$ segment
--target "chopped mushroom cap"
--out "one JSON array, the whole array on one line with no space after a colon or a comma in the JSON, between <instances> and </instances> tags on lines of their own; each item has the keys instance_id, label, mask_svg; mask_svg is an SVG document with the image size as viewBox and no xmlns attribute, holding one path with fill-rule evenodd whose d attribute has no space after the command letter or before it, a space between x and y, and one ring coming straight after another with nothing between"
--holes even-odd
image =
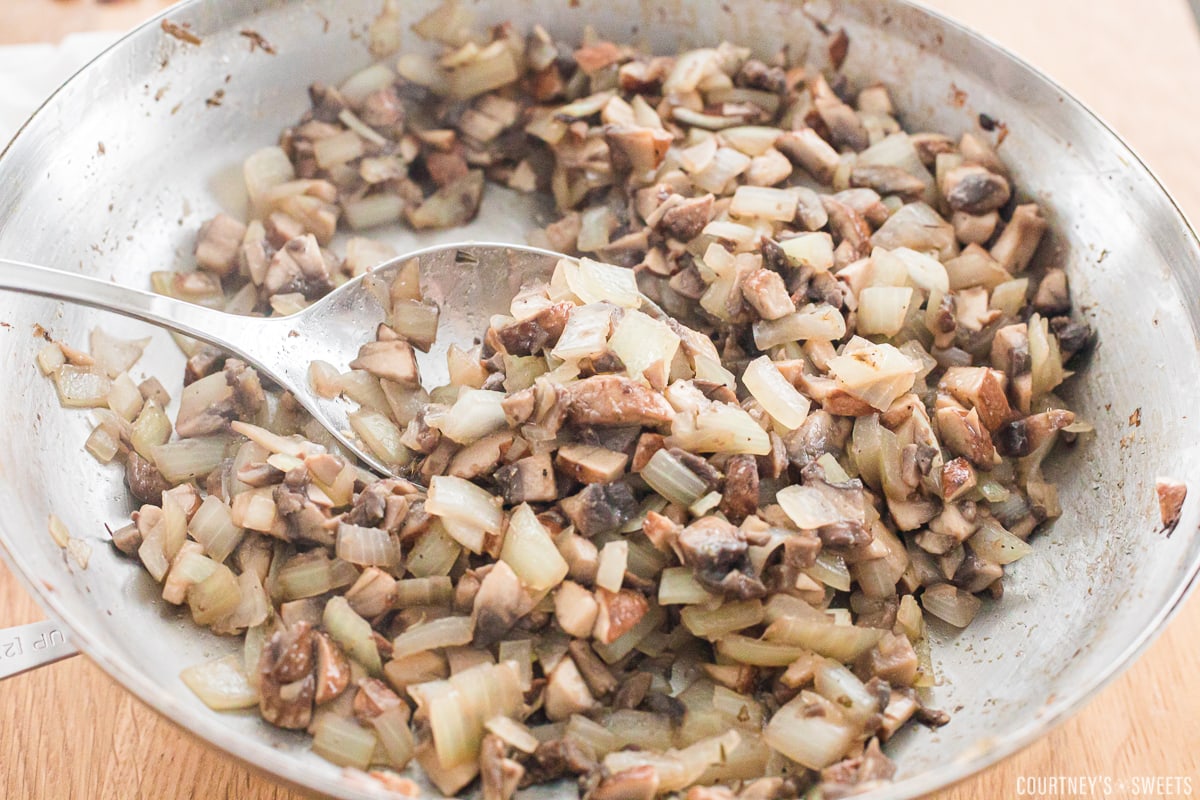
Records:
<instances>
[{"instance_id":1,"label":"chopped mushroom cap","mask_svg":"<svg viewBox=\"0 0 1200 800\"><path fill-rule=\"evenodd\" d=\"M1156 482L1156 490L1163 529L1169 533L1173 532L1179 521L1181 515L1182 507L1187 495L1187 487L1185 483L1167 478L1159 478Z\"/></svg>"}]
</instances>

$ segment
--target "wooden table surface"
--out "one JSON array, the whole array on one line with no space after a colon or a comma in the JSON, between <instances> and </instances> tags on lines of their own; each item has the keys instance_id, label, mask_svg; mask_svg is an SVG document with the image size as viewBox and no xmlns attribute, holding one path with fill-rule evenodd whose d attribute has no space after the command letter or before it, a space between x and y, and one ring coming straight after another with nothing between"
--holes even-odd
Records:
<instances>
[{"instance_id":1,"label":"wooden table surface","mask_svg":"<svg viewBox=\"0 0 1200 800\"><path fill-rule=\"evenodd\" d=\"M930 4L985 32L1047 72L1099 113L1143 155L1193 220L1200 220L1200 110L1200 39L1184 0L926 0ZM68 798L293 800L303 795L277 786L207 748L148 710L83 657L0 683L0 798L55 800ZM1055 776L1095 776L1127 781L1137 777L1187 777L1191 785L1175 785L1173 797L1200 796L1200 646L1200 596L1193 596L1165 633L1137 663L1074 718L1022 753L937 796L941 800L988 798L1105 796L1103 792L1033 794L1027 779ZM94 0L0 0L0 44L55 40L74 30L127 28L163 5L162 0L99 3ZM0 625L22 624L41 618L41 612L0 563ZM1139 795L1129 788L1108 795L1120 799Z\"/></svg>"}]
</instances>

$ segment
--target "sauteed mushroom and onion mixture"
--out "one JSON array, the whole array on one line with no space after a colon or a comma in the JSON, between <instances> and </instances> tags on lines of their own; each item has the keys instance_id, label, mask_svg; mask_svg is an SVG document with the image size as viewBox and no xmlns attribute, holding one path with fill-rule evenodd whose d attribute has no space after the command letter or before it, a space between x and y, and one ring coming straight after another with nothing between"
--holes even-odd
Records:
<instances>
[{"instance_id":1,"label":"sauteed mushroom and onion mixture","mask_svg":"<svg viewBox=\"0 0 1200 800\"><path fill-rule=\"evenodd\" d=\"M85 448L102 463L121 463L138 509L111 539L162 585L162 597L217 634L244 637L244 653L188 669L181 678L214 710L257 709L269 724L311 732L313 750L357 776L411 795L417 786L399 773L412 762L447 796L478 784L487 800L507 800L518 788L566 777L594 800L682 795L692 800L847 796L891 778L895 768L880 748L904 725L946 723L922 691L936 682L925 627L929 615L960 629L1003 591L1005 567L1031 552L1027 538L1062 509L1040 466L1056 444L1089 430L1054 393L1093 336L1073 310L1065 271L1031 263L1048 224L1036 204L1020 200L990 134L904 131L884 85L852 88L837 71L849 43L833 34L825 64L800 66L785 52L763 62L731 43L658 57L587 34L577 46L503 24L479 36L452 2L414 26L441 55L394 54L337 86L313 85L311 111L244 165L251 220L219 214L198 232L195 271L155 273L156 291L240 314L289 314L395 253L358 232L393 222L424 230L468 223L493 185L552 198L556 213L532 242L568 254L545 284L525 286L471 347L449 347L447 385L423 387L414 352L431 347L440 309L423 298L415 261L377 288L391 315L350 364L311 364L314 389L352 401L351 427L364 446L412 480L378 477L358 467L294 402L233 357L180 338L188 363L174 421L167 379L131 377L144 344L93 331L88 352L52 342L38 356L65 406L92 408L98 422ZM388 47L386 17L372 30L374 44Z\"/></svg>"}]
</instances>

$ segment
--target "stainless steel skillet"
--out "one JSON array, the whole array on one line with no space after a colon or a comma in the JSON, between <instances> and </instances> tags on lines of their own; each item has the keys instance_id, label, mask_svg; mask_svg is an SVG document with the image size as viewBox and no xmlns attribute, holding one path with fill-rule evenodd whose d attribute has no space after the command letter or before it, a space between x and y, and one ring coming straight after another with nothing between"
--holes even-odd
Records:
<instances>
[{"instance_id":1,"label":"stainless steel skillet","mask_svg":"<svg viewBox=\"0 0 1200 800\"><path fill-rule=\"evenodd\" d=\"M1004 122L1011 131L1001 151L1018 181L1046 205L1057 237L1042 255L1063 261L1102 341L1070 401L1099 431L1056 464L1067 512L1014 572L1005 597L963 635L939 630L937 704L959 710L950 726L936 733L914 729L892 749L902 769L888 796L912 797L959 779L1028 743L1079 706L1141 650L1179 604L1200 563L1199 509L1191 502L1174 537L1158 535L1152 483L1159 473L1195 482L1200 434L1189 420L1200 385L1195 298L1200 290L1200 247L1170 199L1124 145L1076 102L1013 57L940 18L896 0L809 3L808 11L851 35L847 70L854 80L887 82L910 125L954 132L975 128L981 111ZM194 227L221 206L237 211L236 174L245 153L268 142L306 107L305 87L313 80L337 81L370 61L362 33L382 7L379 0L311 0L291 2L211 1L185 3L168 14L201 37L199 47L165 35L156 22L134 34L81 73L45 106L0 159L0 252L15 258L74 266L87 273L144 286L150 270L185 264ZM283 779L332 795L361 796L335 768L306 753L302 739L267 729L251 717L216 716L202 707L176 679L180 669L232 646L198 633L155 601L149 579L99 545L100 522L119 520L128 512L119 474L98 469L79 448L87 432L83 415L62 410L32 364L34 322L60 337L80 342L92 324L141 335L150 330L48 302L0 297L0 352L0 406L8 420L0 445L0 541L20 575L90 657L149 704L206 740ZM641 39L663 52L723 38L753 43L765 53L786 42L820 56L813 22L796 1L768 0L747 4L583 0L576 8L555 0L481 1L472 5L482 22L542 23L559 35L574 36L589 22L609 37ZM444 238L522 241L534 218L524 201L490 188L483 216L467 231L446 232ZM96 537L88 571L69 566L44 531L48 512L58 512L77 536ZM146 369L165 376L179 374L181 360L167 337L157 336ZM397 231L393 241L401 251L440 240ZM271 42L277 54L252 49L242 30L255 30ZM405 21L418 19L433 3L402 2ZM1127 417L1141 407L1142 427L1130 430Z\"/></svg>"}]
</instances>

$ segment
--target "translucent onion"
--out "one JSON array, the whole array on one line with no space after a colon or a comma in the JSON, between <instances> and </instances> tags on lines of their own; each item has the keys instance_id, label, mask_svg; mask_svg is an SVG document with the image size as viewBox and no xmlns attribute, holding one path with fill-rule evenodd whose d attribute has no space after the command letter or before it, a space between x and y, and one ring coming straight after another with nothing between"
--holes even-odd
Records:
<instances>
[{"instance_id":1,"label":"translucent onion","mask_svg":"<svg viewBox=\"0 0 1200 800\"><path fill-rule=\"evenodd\" d=\"M867 343L849 353L849 344L842 354L829 360L828 371L846 392L881 411L886 411L898 397L911 390L915 382L917 366L899 350L890 344L880 344L874 345Z\"/></svg>"},{"instance_id":2,"label":"translucent onion","mask_svg":"<svg viewBox=\"0 0 1200 800\"><path fill-rule=\"evenodd\" d=\"M830 587L839 591L849 591L851 587L851 579L849 570L844 561L842 556L828 552L821 552L818 556L815 563L804 572L811 577Z\"/></svg>"},{"instance_id":3,"label":"translucent onion","mask_svg":"<svg viewBox=\"0 0 1200 800\"><path fill-rule=\"evenodd\" d=\"M393 588L394 606L400 608L419 606L437 606L448 605L453 601L454 587L449 576L439 575L422 578L412 578L396 582Z\"/></svg>"},{"instance_id":4,"label":"translucent onion","mask_svg":"<svg viewBox=\"0 0 1200 800\"><path fill-rule=\"evenodd\" d=\"M1007 316L1016 317L1025 305L1029 282L1028 278L1020 278L1002 282L993 289L989 302L989 307L1000 310Z\"/></svg>"},{"instance_id":5,"label":"translucent onion","mask_svg":"<svg viewBox=\"0 0 1200 800\"><path fill-rule=\"evenodd\" d=\"M692 453L733 453L765 455L771 452L771 446L768 434L747 412L738 406L717 403L693 413L677 414L672 424L671 437L674 444Z\"/></svg>"},{"instance_id":6,"label":"translucent onion","mask_svg":"<svg viewBox=\"0 0 1200 800\"><path fill-rule=\"evenodd\" d=\"M469 388L465 388L460 391L457 400L446 415L438 422L438 426L444 435L452 440L461 444L468 444L506 426L505 414L501 405L506 395L502 392Z\"/></svg>"},{"instance_id":7,"label":"translucent onion","mask_svg":"<svg viewBox=\"0 0 1200 800\"><path fill-rule=\"evenodd\" d=\"M108 394L111 388L111 381L107 375L97 367L85 367L66 364L53 373L53 379L60 403L63 407L76 408L108 408Z\"/></svg>"},{"instance_id":8,"label":"translucent onion","mask_svg":"<svg viewBox=\"0 0 1200 800\"><path fill-rule=\"evenodd\" d=\"M170 483L175 484L206 476L220 465L230 441L225 435L197 437L151 446L151 452L155 466Z\"/></svg>"},{"instance_id":9,"label":"translucent onion","mask_svg":"<svg viewBox=\"0 0 1200 800\"><path fill-rule=\"evenodd\" d=\"M363 666L373 675L382 675L382 664L378 648L371 625L354 611L344 596L334 596L326 603L322 617L322 624L329 635L345 650L347 655Z\"/></svg>"},{"instance_id":10,"label":"translucent onion","mask_svg":"<svg viewBox=\"0 0 1200 800\"><path fill-rule=\"evenodd\" d=\"M787 238L780 241L780 247L792 265L796 267L809 267L818 272L826 272L833 268L834 262L834 249L831 235L823 232L813 232Z\"/></svg>"},{"instance_id":11,"label":"translucent onion","mask_svg":"<svg viewBox=\"0 0 1200 800\"><path fill-rule=\"evenodd\" d=\"M462 548L448 533L440 520L435 519L427 531L418 538L409 553L406 562L406 568L413 576L422 577L448 575L462 552Z\"/></svg>"},{"instance_id":12,"label":"translucent onion","mask_svg":"<svg viewBox=\"0 0 1200 800\"><path fill-rule=\"evenodd\" d=\"M817 621L792 617L783 617L771 623L764 635L766 639L799 646L844 663L852 662L877 644L884 632L880 629L859 627L850 625L836 625L826 621Z\"/></svg>"},{"instance_id":13,"label":"translucent onion","mask_svg":"<svg viewBox=\"0 0 1200 800\"><path fill-rule=\"evenodd\" d=\"M428 494L424 508L428 513L473 525L489 533L497 533L501 530L504 519L500 498L494 496L467 480L451 476L434 476L431 480Z\"/></svg>"},{"instance_id":14,"label":"translucent onion","mask_svg":"<svg viewBox=\"0 0 1200 800\"><path fill-rule=\"evenodd\" d=\"M389 709L368 721L387 757L387 764L394 769L403 770L411 760L415 751L415 741L409 723L409 713L406 707Z\"/></svg>"},{"instance_id":15,"label":"translucent onion","mask_svg":"<svg viewBox=\"0 0 1200 800\"><path fill-rule=\"evenodd\" d=\"M714 640L733 632L757 625L763 621L764 609L761 600L751 600L726 602L713 610L697 605L689 605L681 611L681 620L691 633L698 637Z\"/></svg>"},{"instance_id":16,"label":"translucent onion","mask_svg":"<svg viewBox=\"0 0 1200 800\"><path fill-rule=\"evenodd\" d=\"M799 392L781 373L769 357L764 355L750 362L743 373L742 380L746 388L780 426L790 431L800 426L807 417L811 402Z\"/></svg>"},{"instance_id":17,"label":"translucent onion","mask_svg":"<svg viewBox=\"0 0 1200 800\"><path fill-rule=\"evenodd\" d=\"M764 737L768 745L788 758L806 767L819 770L841 759L851 747L858 735L858 727L850 723L837 705L812 692L805 691L776 711L764 731ZM813 708L820 709L821 713L810 713Z\"/></svg>"},{"instance_id":18,"label":"translucent onion","mask_svg":"<svg viewBox=\"0 0 1200 800\"><path fill-rule=\"evenodd\" d=\"M468 616L451 616L430 621L412 627L402 633L394 639L392 658L397 659L425 651L448 647L467 645L472 641L474 634L474 621Z\"/></svg>"},{"instance_id":19,"label":"translucent onion","mask_svg":"<svg viewBox=\"0 0 1200 800\"><path fill-rule=\"evenodd\" d=\"M342 522L337 527L336 552L338 558L360 566L392 567L400 563L401 557L400 543L386 531L378 528L357 526Z\"/></svg>"},{"instance_id":20,"label":"translucent onion","mask_svg":"<svg viewBox=\"0 0 1200 800\"><path fill-rule=\"evenodd\" d=\"M243 170L247 193L252 204L257 211L256 216L265 217L265 197L272 188L295 179L294 167L286 153L276 145L258 150L245 160Z\"/></svg>"},{"instance_id":21,"label":"translucent onion","mask_svg":"<svg viewBox=\"0 0 1200 800\"><path fill-rule=\"evenodd\" d=\"M663 497L672 502L686 507L690 506L703 496L707 489L707 484L679 460L665 449L660 449L653 454L640 473L643 480L655 491Z\"/></svg>"},{"instance_id":22,"label":"translucent onion","mask_svg":"<svg viewBox=\"0 0 1200 800\"><path fill-rule=\"evenodd\" d=\"M635 648L653 631L663 624L666 619L665 611L655 603L651 602L649 609L637 624L623 635L610 644L594 643L593 648L608 665L615 663L625 656Z\"/></svg>"},{"instance_id":23,"label":"translucent onion","mask_svg":"<svg viewBox=\"0 0 1200 800\"><path fill-rule=\"evenodd\" d=\"M859 303L856 329L857 333L864 336L879 335L887 337L895 336L903 327L913 300L914 290L910 287L893 287L874 286L864 288L859 294Z\"/></svg>"},{"instance_id":24,"label":"translucent onion","mask_svg":"<svg viewBox=\"0 0 1200 800\"><path fill-rule=\"evenodd\" d=\"M636 378L642 375L645 370L660 362L668 370L680 348L681 338L664 323L636 310L626 312L615 328L607 346L621 359L630 377Z\"/></svg>"},{"instance_id":25,"label":"translucent onion","mask_svg":"<svg viewBox=\"0 0 1200 800\"><path fill-rule=\"evenodd\" d=\"M976 596L958 589L950 584L943 583L927 587L921 596L921 604L927 612L958 628L965 628L974 618L982 606L982 601Z\"/></svg>"},{"instance_id":26,"label":"translucent onion","mask_svg":"<svg viewBox=\"0 0 1200 800\"><path fill-rule=\"evenodd\" d=\"M980 557L988 561L1002 565L1010 564L1032 553L1033 547L1007 530L991 516L983 518L979 528L968 540L971 549Z\"/></svg>"},{"instance_id":27,"label":"translucent onion","mask_svg":"<svg viewBox=\"0 0 1200 800\"><path fill-rule=\"evenodd\" d=\"M798 311L775 320L761 320L753 324L752 329L755 343L758 348L765 351L782 344L799 341L818 340L834 341L842 338L846 332L845 321L840 312L832 306L824 303L808 305Z\"/></svg>"},{"instance_id":28,"label":"translucent onion","mask_svg":"<svg viewBox=\"0 0 1200 800\"><path fill-rule=\"evenodd\" d=\"M188 530L192 537L203 546L205 553L217 562L224 562L242 540L244 532L233 524L228 506L217 497L211 495L205 498L188 523Z\"/></svg>"},{"instance_id":29,"label":"translucent onion","mask_svg":"<svg viewBox=\"0 0 1200 800\"><path fill-rule=\"evenodd\" d=\"M836 703L848 719L859 724L865 724L870 717L877 712L877 697L847 667L831 659L823 658L818 660L815 670L814 689L832 703Z\"/></svg>"},{"instance_id":30,"label":"translucent onion","mask_svg":"<svg viewBox=\"0 0 1200 800\"><path fill-rule=\"evenodd\" d=\"M576 306L570 310L566 323L556 345L550 353L555 357L569 362L596 355L604 351L611 328L612 307L604 303Z\"/></svg>"},{"instance_id":31,"label":"translucent onion","mask_svg":"<svg viewBox=\"0 0 1200 800\"><path fill-rule=\"evenodd\" d=\"M365 770L371 763L378 741L375 733L363 727L353 720L341 717L334 713L321 714L314 727L313 732L312 750L327 760L337 765Z\"/></svg>"},{"instance_id":32,"label":"translucent onion","mask_svg":"<svg viewBox=\"0 0 1200 800\"><path fill-rule=\"evenodd\" d=\"M522 504L512 511L499 558L508 564L524 585L536 592L547 591L561 583L569 571L568 564L554 545L553 539L528 504Z\"/></svg>"},{"instance_id":33,"label":"translucent onion","mask_svg":"<svg viewBox=\"0 0 1200 800\"><path fill-rule=\"evenodd\" d=\"M187 592L187 601L192 613L193 619L198 625L210 625L229 615L237 609L241 600L241 590L236 578L231 570L223 565L217 565L213 573L202 581L190 587Z\"/></svg>"},{"instance_id":34,"label":"translucent onion","mask_svg":"<svg viewBox=\"0 0 1200 800\"><path fill-rule=\"evenodd\" d=\"M585 303L593 303L605 301L624 308L636 308L641 305L642 296L637 287L636 276L632 270L602 263L586 258L582 258L577 261L562 259L555 270L561 270L566 283L570 290Z\"/></svg>"},{"instance_id":35,"label":"translucent onion","mask_svg":"<svg viewBox=\"0 0 1200 800\"><path fill-rule=\"evenodd\" d=\"M719 639L716 643L717 652L722 656L737 662L754 666L775 667L787 666L808 652L805 648L783 643L755 639L737 634L729 634Z\"/></svg>"},{"instance_id":36,"label":"translucent onion","mask_svg":"<svg viewBox=\"0 0 1200 800\"><path fill-rule=\"evenodd\" d=\"M784 189L756 186L743 185L736 188L729 210L732 215L740 217L760 218L772 221L791 222L795 217L800 198L798 191L793 189Z\"/></svg>"},{"instance_id":37,"label":"translucent onion","mask_svg":"<svg viewBox=\"0 0 1200 800\"><path fill-rule=\"evenodd\" d=\"M222 658L187 668L180 673L180 678L187 687L193 691L202 702L211 709L218 711L236 710L257 706L259 702L259 694L257 689L249 683L240 658L234 654Z\"/></svg>"},{"instance_id":38,"label":"translucent onion","mask_svg":"<svg viewBox=\"0 0 1200 800\"><path fill-rule=\"evenodd\" d=\"M394 467L404 466L411 458L411 453L401 442L402 432L396 424L384 414L372 409L360 408L348 413L348 421L353 431L368 449L385 464Z\"/></svg>"}]
</instances>

